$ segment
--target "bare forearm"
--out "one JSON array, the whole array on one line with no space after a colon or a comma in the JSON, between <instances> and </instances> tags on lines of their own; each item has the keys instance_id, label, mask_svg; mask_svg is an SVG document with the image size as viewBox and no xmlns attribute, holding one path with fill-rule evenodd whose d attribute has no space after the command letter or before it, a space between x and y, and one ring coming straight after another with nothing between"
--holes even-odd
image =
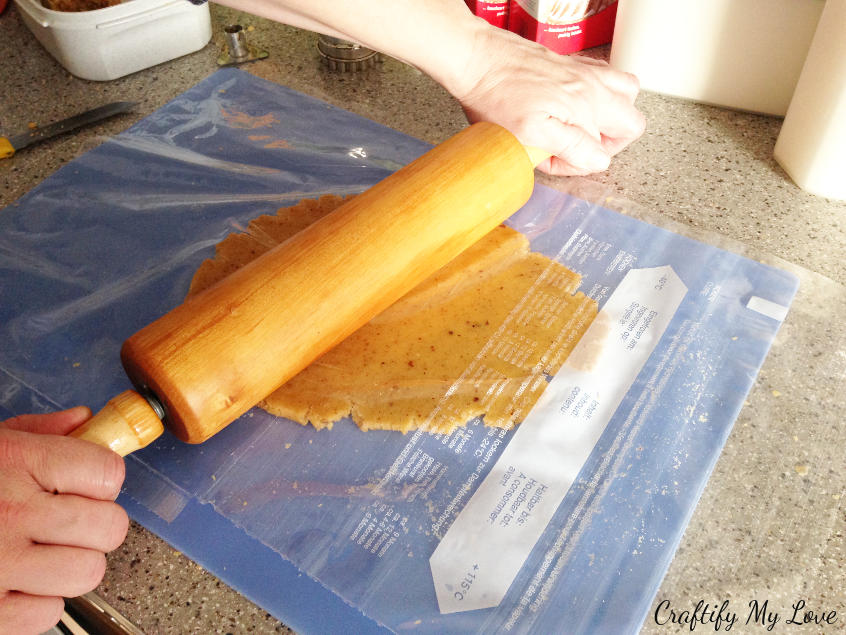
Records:
<instances>
[{"instance_id":1,"label":"bare forearm","mask_svg":"<svg viewBox=\"0 0 846 635\"><path fill-rule=\"evenodd\" d=\"M354 41L412 65L433 77L453 94L459 96L467 90L467 69L477 34L490 26L470 13L463 0L214 0L221 4L294 26Z\"/></svg>"}]
</instances>

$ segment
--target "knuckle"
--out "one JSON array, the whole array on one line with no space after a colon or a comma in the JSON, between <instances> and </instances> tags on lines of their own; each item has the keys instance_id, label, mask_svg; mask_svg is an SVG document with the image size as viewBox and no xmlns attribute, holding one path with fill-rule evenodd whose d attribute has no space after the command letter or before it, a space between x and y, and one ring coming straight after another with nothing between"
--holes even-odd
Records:
<instances>
[{"instance_id":1,"label":"knuckle","mask_svg":"<svg viewBox=\"0 0 846 635\"><path fill-rule=\"evenodd\" d=\"M625 125L624 131L629 140L635 139L643 134L646 128L646 120L641 112L632 107L627 110L628 117L620 119Z\"/></svg>"},{"instance_id":2,"label":"knuckle","mask_svg":"<svg viewBox=\"0 0 846 635\"><path fill-rule=\"evenodd\" d=\"M115 496L118 494L125 478L125 465L123 459L116 453L109 451L103 463L103 487Z\"/></svg>"},{"instance_id":3,"label":"knuckle","mask_svg":"<svg viewBox=\"0 0 846 635\"><path fill-rule=\"evenodd\" d=\"M0 544L6 544L28 538L27 533L33 522L33 516L35 512L35 504L32 496L27 497L22 491L1 487L0 492L0 526L4 527L3 534L4 539Z\"/></svg>"},{"instance_id":4,"label":"knuckle","mask_svg":"<svg viewBox=\"0 0 846 635\"><path fill-rule=\"evenodd\" d=\"M109 523L104 542L104 549L107 553L119 547L125 539L129 528L129 519L127 514L118 504L113 504L110 513L111 518Z\"/></svg>"},{"instance_id":5,"label":"knuckle","mask_svg":"<svg viewBox=\"0 0 846 635\"><path fill-rule=\"evenodd\" d=\"M0 421L0 429L4 429L8 428L13 429L19 427L23 421L23 416L13 416L13 417Z\"/></svg>"},{"instance_id":6,"label":"knuckle","mask_svg":"<svg viewBox=\"0 0 846 635\"><path fill-rule=\"evenodd\" d=\"M44 597L41 602L42 606L42 616L43 624L38 627L38 632L42 633L58 623L62 616L64 609L64 600L60 597Z\"/></svg>"},{"instance_id":7,"label":"knuckle","mask_svg":"<svg viewBox=\"0 0 846 635\"><path fill-rule=\"evenodd\" d=\"M75 595L81 595L95 589L100 583L105 575L106 567L106 559L104 554L100 552L91 550L87 550L80 559L78 569L78 574L75 581L77 588Z\"/></svg>"},{"instance_id":8,"label":"knuckle","mask_svg":"<svg viewBox=\"0 0 846 635\"><path fill-rule=\"evenodd\" d=\"M43 596L38 598L38 609L32 617L34 632L39 633L44 633L58 623L62 616L64 609L64 600L60 597L49 597Z\"/></svg>"},{"instance_id":9,"label":"knuckle","mask_svg":"<svg viewBox=\"0 0 846 635\"><path fill-rule=\"evenodd\" d=\"M629 72L623 72L623 74L632 87L636 90L640 90L640 81L637 75Z\"/></svg>"},{"instance_id":10,"label":"knuckle","mask_svg":"<svg viewBox=\"0 0 846 635\"><path fill-rule=\"evenodd\" d=\"M17 501L11 500L5 495L0 495L0 523L4 528L4 534L9 534L11 530L21 525L22 515L22 511L21 506Z\"/></svg>"},{"instance_id":11,"label":"knuckle","mask_svg":"<svg viewBox=\"0 0 846 635\"><path fill-rule=\"evenodd\" d=\"M22 561L22 556L24 552L24 546L18 541L12 541L11 544L4 545L2 554L0 554L0 584L0 588L5 590L15 588L18 583L22 569L25 565Z\"/></svg>"},{"instance_id":12,"label":"knuckle","mask_svg":"<svg viewBox=\"0 0 846 635\"><path fill-rule=\"evenodd\" d=\"M22 456L21 437L18 433L8 430L0 430L0 464L5 465L18 466L21 462Z\"/></svg>"},{"instance_id":13,"label":"knuckle","mask_svg":"<svg viewBox=\"0 0 846 635\"><path fill-rule=\"evenodd\" d=\"M57 624L61 618L64 607L64 602L62 598L49 596L34 596L18 593L9 592L0 594L0 633L13 633L17 635L23 635L44 633Z\"/></svg>"}]
</instances>

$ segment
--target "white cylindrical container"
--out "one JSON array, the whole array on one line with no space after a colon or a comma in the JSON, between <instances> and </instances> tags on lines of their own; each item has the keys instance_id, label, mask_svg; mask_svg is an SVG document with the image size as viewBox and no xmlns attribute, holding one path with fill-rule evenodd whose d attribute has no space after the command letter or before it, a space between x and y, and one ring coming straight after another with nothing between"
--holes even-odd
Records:
<instances>
[{"instance_id":1,"label":"white cylindrical container","mask_svg":"<svg viewBox=\"0 0 846 635\"><path fill-rule=\"evenodd\" d=\"M798 185L811 193L835 199L846 199L846 0L827 0L803 69L774 149L775 158Z\"/></svg>"},{"instance_id":2,"label":"white cylindrical container","mask_svg":"<svg viewBox=\"0 0 846 635\"><path fill-rule=\"evenodd\" d=\"M781 116L786 112L824 4L824 0L619 0L610 59L612 66L637 75L643 89L715 105Z\"/></svg>"}]
</instances>

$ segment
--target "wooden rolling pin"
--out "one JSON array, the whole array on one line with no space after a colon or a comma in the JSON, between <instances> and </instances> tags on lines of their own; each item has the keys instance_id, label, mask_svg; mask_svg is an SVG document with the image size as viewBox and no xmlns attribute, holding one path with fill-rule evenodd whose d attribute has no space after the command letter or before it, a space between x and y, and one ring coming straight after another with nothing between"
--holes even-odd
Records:
<instances>
[{"instance_id":1,"label":"wooden rolling pin","mask_svg":"<svg viewBox=\"0 0 846 635\"><path fill-rule=\"evenodd\" d=\"M285 242L179 306L130 337L120 350L124 368L138 391L123 391L73 434L109 447L124 456L147 445L163 432L162 419L175 436L192 444L204 441L251 408L326 351L343 340L509 217L528 200L534 187L534 166L549 154L525 148L506 130L493 124L481 123L468 127Z\"/></svg>"}]
</instances>

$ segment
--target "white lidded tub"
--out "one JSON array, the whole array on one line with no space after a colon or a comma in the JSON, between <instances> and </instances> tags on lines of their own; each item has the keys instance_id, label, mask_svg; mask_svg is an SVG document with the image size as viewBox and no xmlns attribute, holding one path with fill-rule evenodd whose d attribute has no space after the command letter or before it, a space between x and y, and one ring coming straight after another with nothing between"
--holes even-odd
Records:
<instances>
[{"instance_id":1,"label":"white lidded tub","mask_svg":"<svg viewBox=\"0 0 846 635\"><path fill-rule=\"evenodd\" d=\"M37 0L15 0L24 22L43 46L72 74L83 79L102 81L114 79L179 57L203 48L211 38L211 23L208 5L195 5L186 0L127 0L120 4L90 11L66 12L47 9Z\"/></svg>"}]
</instances>

